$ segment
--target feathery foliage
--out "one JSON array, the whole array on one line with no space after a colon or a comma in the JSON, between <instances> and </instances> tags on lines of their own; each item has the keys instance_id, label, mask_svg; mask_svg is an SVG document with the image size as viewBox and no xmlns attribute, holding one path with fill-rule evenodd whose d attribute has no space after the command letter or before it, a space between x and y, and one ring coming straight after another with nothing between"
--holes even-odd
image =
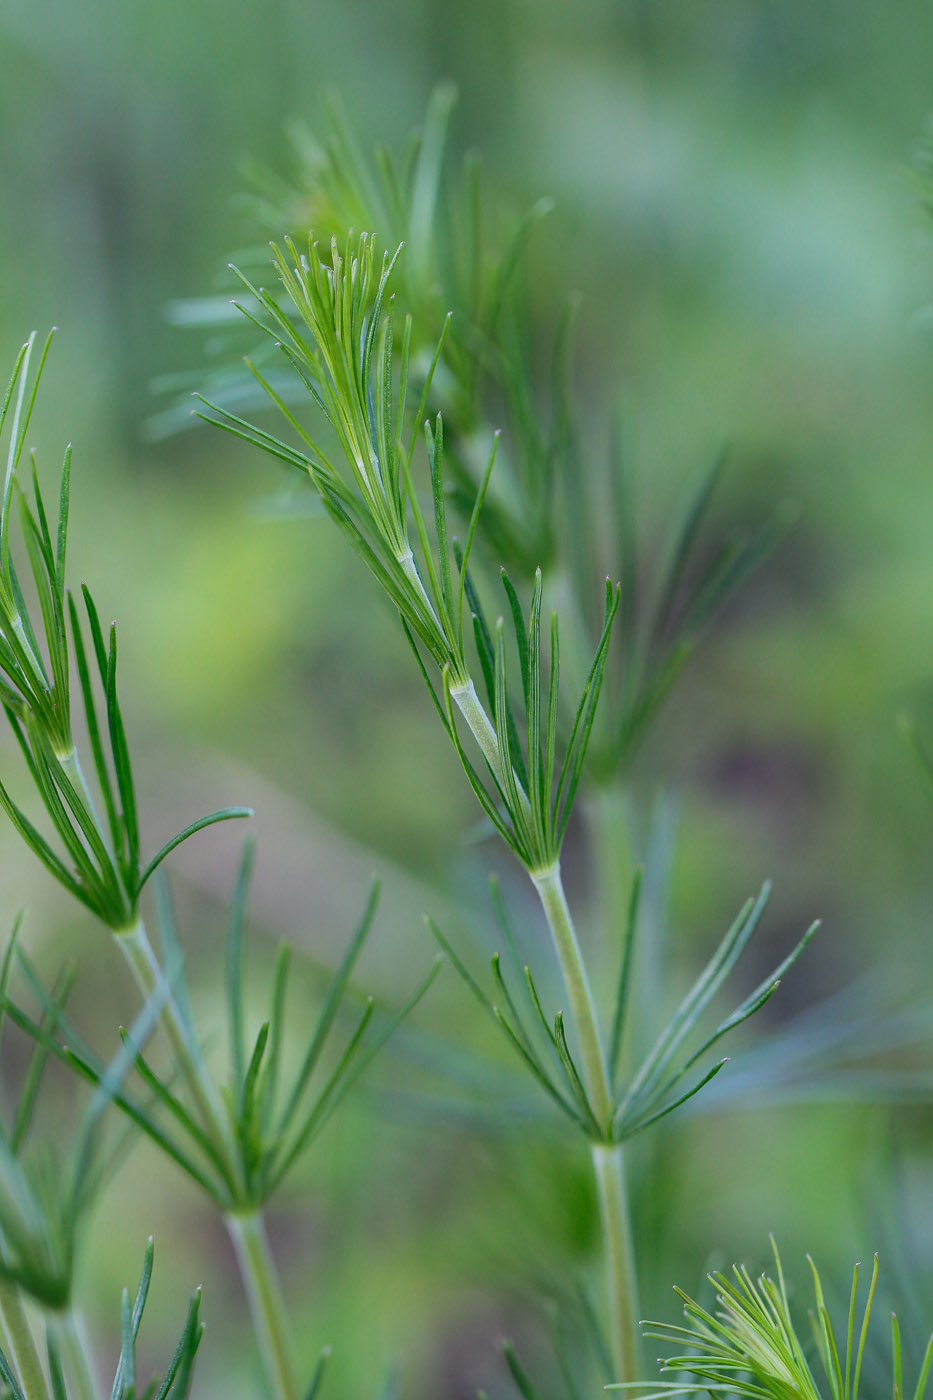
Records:
<instances>
[{"instance_id":1,"label":"feathery foliage","mask_svg":"<svg viewBox=\"0 0 933 1400\"><path fill-rule=\"evenodd\" d=\"M199 1289L192 1295L180 1337L164 1374L154 1376L143 1384L137 1374L136 1344L148 1296L153 1266L154 1249L151 1237L146 1250L139 1283L134 1296L124 1288L121 1305L120 1351L108 1400L184 1400L189 1392L193 1366L203 1333L203 1325L199 1319L201 1297ZM69 1385L58 1345L50 1332L47 1341L51 1400L75 1400L78 1393ZM0 1374L10 1400L30 1400L29 1384L17 1372L16 1364L0 1348Z\"/></svg>"},{"instance_id":2,"label":"feathery foliage","mask_svg":"<svg viewBox=\"0 0 933 1400\"><path fill-rule=\"evenodd\" d=\"M107 926L118 933L134 925L141 890L167 855L189 836L213 822L249 815L247 808L228 808L196 820L166 843L147 863L141 855L139 818L127 738L117 691L117 641L115 624L106 636L90 591L82 586L84 620L65 580L71 474L71 449L66 450L60 481L57 519L50 524L33 458L30 501L20 479L27 435L52 338L51 333L41 348L34 373L35 334L18 354L0 409L0 438L9 417L8 447L0 517L0 699L34 787L60 843L56 851L0 782L0 803L20 835L53 876ZM77 673L79 702L88 737L104 815L103 820L83 772L72 733L73 670ZM34 624L25 601L13 555L11 537L14 502L42 622Z\"/></svg>"},{"instance_id":3,"label":"feathery foliage","mask_svg":"<svg viewBox=\"0 0 933 1400\"><path fill-rule=\"evenodd\" d=\"M776 1278L763 1274L755 1281L744 1266L735 1265L730 1278L718 1272L709 1276L716 1295L716 1313L712 1313L677 1288L684 1303L686 1326L644 1323L644 1336L677 1346L677 1354L661 1359L661 1373L677 1375L679 1379L640 1386L645 1400L705 1393L759 1400L858 1400L864 1354L878 1276L878 1260L876 1255L860 1320L858 1316L860 1265L854 1267L845 1331L838 1337L830 1317L819 1272L810 1258L814 1295L808 1342L801 1337L792 1313L778 1248L772 1239ZM905 1400L900 1331L896 1315L892 1315L892 1400ZM924 1400L933 1358L933 1337L929 1339L912 1394L914 1400ZM811 1343L823 1371L820 1379L810 1363Z\"/></svg>"},{"instance_id":4,"label":"feathery foliage","mask_svg":"<svg viewBox=\"0 0 933 1400\"><path fill-rule=\"evenodd\" d=\"M438 959L400 1010L377 1017L374 998L366 998L361 1012L356 1011L346 1041L334 1052L331 1044L338 1019L349 1017L348 992L353 970L372 927L379 891L374 885L364 913L327 988L318 1016L308 1033L301 1062L290 1084L282 1081L282 1068L291 957L285 945L276 957L270 1010L252 1042L247 1039L244 1004L245 914L253 856L252 842L246 845L231 905L227 939L226 998L229 1080L215 1085L198 1037L183 976L177 933L166 889L160 888L159 909L167 983L183 1018L187 1042L201 1084L212 1085L225 1115L219 1132L216 1119L190 1091L190 1079L156 1069L145 1052L145 1039L132 1030L120 1030L127 1069L135 1070L137 1089L113 1086L111 1074L68 1021L62 1008L34 982L44 1003L40 1021L6 998L5 1007L10 1018L35 1041L40 1054L54 1053L98 1089L112 1085L109 1096L115 1106L228 1215L249 1214L266 1202L317 1136L390 1036L428 989L438 969Z\"/></svg>"},{"instance_id":5,"label":"feathery foliage","mask_svg":"<svg viewBox=\"0 0 933 1400\"><path fill-rule=\"evenodd\" d=\"M698 976L640 1064L623 1074L626 1026L638 926L641 879L640 871L633 882L628 921L623 935L608 1055L613 1096L608 1122L599 1115L584 1084L580 1066L568 1040L563 1011L552 1017L545 1011L532 969L525 963L521 988L509 988L499 953L492 960L493 992L486 993L432 918L427 920L429 929L476 999L498 1024L516 1055L557 1107L596 1143L622 1143L671 1113L697 1095L729 1063L727 1058L710 1061L711 1053L733 1031L756 1014L770 1000L819 927L814 923L780 965L728 1014L703 1033L701 1020L726 982L758 926L771 889L767 884L756 899L747 901L703 971ZM513 961L517 962L517 943L500 899L496 902Z\"/></svg>"}]
</instances>

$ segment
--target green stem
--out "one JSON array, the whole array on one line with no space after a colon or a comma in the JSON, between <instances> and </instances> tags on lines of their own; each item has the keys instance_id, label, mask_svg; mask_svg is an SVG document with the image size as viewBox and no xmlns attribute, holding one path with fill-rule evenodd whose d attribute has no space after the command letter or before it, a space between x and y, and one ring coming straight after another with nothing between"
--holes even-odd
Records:
<instances>
[{"instance_id":1,"label":"green stem","mask_svg":"<svg viewBox=\"0 0 933 1400\"><path fill-rule=\"evenodd\" d=\"M531 878L538 894L553 938L569 1000L571 1016L579 1044L583 1071L583 1080L595 1115L601 1126L608 1130L612 1113L612 1098L600 1035L596 1008L585 965L564 891L559 863L544 871L531 873Z\"/></svg>"},{"instance_id":2,"label":"green stem","mask_svg":"<svg viewBox=\"0 0 933 1400\"><path fill-rule=\"evenodd\" d=\"M457 705L491 768L500 788L506 789L505 776L496 731L478 697L473 680L469 679L464 685L456 687L452 686L450 691L451 697ZM520 804L526 817L531 817L531 807L522 783L512 770Z\"/></svg>"},{"instance_id":3,"label":"green stem","mask_svg":"<svg viewBox=\"0 0 933 1400\"><path fill-rule=\"evenodd\" d=\"M613 1359L619 1381L637 1380L639 1346L636 1277L622 1147L609 1141L613 1102L593 995L561 879L560 867L558 863L547 870L531 874L553 938L568 995L571 1017L580 1051L583 1080L596 1118L606 1133L606 1144L593 1144L592 1153L604 1238Z\"/></svg>"},{"instance_id":4,"label":"green stem","mask_svg":"<svg viewBox=\"0 0 933 1400\"><path fill-rule=\"evenodd\" d=\"M0 1310L7 1338L9 1359L18 1378L26 1400L49 1400L49 1391L23 1305L19 1289L9 1281L3 1279L0 1283Z\"/></svg>"},{"instance_id":5,"label":"green stem","mask_svg":"<svg viewBox=\"0 0 933 1400\"><path fill-rule=\"evenodd\" d=\"M112 857L112 848L108 833L98 814L92 793L85 777L75 745L72 745L71 749L59 757L60 766L70 780L72 786L78 794L97 828L104 846Z\"/></svg>"},{"instance_id":6,"label":"green stem","mask_svg":"<svg viewBox=\"0 0 933 1400\"><path fill-rule=\"evenodd\" d=\"M225 1222L235 1250L266 1372L275 1400L297 1400L299 1395L285 1319L285 1310L281 1287L269 1245L262 1211L246 1214L230 1214L225 1216Z\"/></svg>"},{"instance_id":7,"label":"green stem","mask_svg":"<svg viewBox=\"0 0 933 1400\"><path fill-rule=\"evenodd\" d=\"M201 1058L192 1044L189 1030L172 991L167 990L160 1014L160 1022L176 1055L190 1092L201 1116L203 1124L220 1152L231 1162L236 1159L231 1149L229 1128L222 1102ZM125 930L115 933L115 938L129 965L144 1000L148 1000L158 988L164 985L165 975L150 944L144 922L139 917L135 924Z\"/></svg>"},{"instance_id":8,"label":"green stem","mask_svg":"<svg viewBox=\"0 0 933 1400\"><path fill-rule=\"evenodd\" d=\"M605 1249L608 1299L611 1325L612 1354L618 1381L631 1382L640 1379L640 1338L638 1324L638 1292L625 1171L624 1150L622 1144L606 1145L593 1143L591 1153L598 1192Z\"/></svg>"},{"instance_id":9,"label":"green stem","mask_svg":"<svg viewBox=\"0 0 933 1400\"><path fill-rule=\"evenodd\" d=\"M56 1328L62 1353L65 1359L70 1385L69 1393L76 1400L98 1400L99 1391L92 1351L83 1317L70 1307L58 1317Z\"/></svg>"},{"instance_id":10,"label":"green stem","mask_svg":"<svg viewBox=\"0 0 933 1400\"><path fill-rule=\"evenodd\" d=\"M464 686L451 686L450 695L460 710L475 739L501 787L505 786L504 774L496 732L483 706L479 700L473 681L469 680Z\"/></svg>"}]
</instances>

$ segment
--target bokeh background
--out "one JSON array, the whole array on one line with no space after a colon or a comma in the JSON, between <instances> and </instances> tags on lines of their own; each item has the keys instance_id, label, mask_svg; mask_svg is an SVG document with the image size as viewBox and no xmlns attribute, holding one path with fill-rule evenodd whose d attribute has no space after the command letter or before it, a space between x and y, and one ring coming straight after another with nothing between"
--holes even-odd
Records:
<instances>
[{"instance_id":1,"label":"bokeh background","mask_svg":"<svg viewBox=\"0 0 933 1400\"><path fill-rule=\"evenodd\" d=\"M257 235L240 198L246 160L288 173L287 121L319 121L324 90L337 87L362 139L401 144L440 78L457 82L454 149L481 148L491 182L519 206L546 192L556 198L534 310L546 323L570 289L582 293L577 379L596 442L623 394L632 409L645 566L679 504L724 440L733 445L718 516L756 520L778 502L793 502L799 522L698 654L637 765L632 792L644 820L664 792L676 831L669 910L676 993L744 896L771 873L777 888L749 986L814 916L824 931L748 1043L759 1045L836 988L857 985L862 1005L894 1027L930 994L933 819L896 720L933 702L933 362L925 308L933 290L933 247L911 171L929 110L933 15L924 3L636 0L379 0L247 3L7 0L0 12L0 351L9 361L31 327L61 326L34 436L49 473L67 440L75 441L73 566L121 627L124 694L151 847L195 814L229 801L253 803L260 846L254 906L259 991L269 942L285 936L326 966L361 910L371 869L385 878L382 912L360 982L393 1000L415 982L433 954L419 917L426 908L464 937L488 921L472 802L391 619L360 567L322 520L268 521L269 464L206 428L160 439L146 425L165 405L157 381L201 362L204 341L170 323L168 303L213 291L229 256ZM485 1064L501 1054L449 972L419 1014L417 1029L329 1130L273 1224L305 1363L331 1341L336 1394L369 1395L395 1364L406 1394L457 1399L499 1385L496 1339L513 1331L548 1373L533 1296L592 1269L597 1223L584 1160L538 1133L450 1123L417 1093L433 1046L468 1042ZM762 1260L773 1229L802 1280L805 1248L844 1286L843 1265L879 1246L923 1287L889 1217L901 1211L920 1260L932 1237L929 1106L880 1107L840 1093L835 1101L763 1103L674 1123L637 1167L647 1312L672 1315L671 1283L693 1287L712 1258ZM207 1326L197 1394L254 1394L258 1384L231 1254L208 1210L145 1148L137 1149L93 1224L81 1285L103 1357L114 1344L119 1288L135 1275L146 1235L157 1236L151 1355L163 1354L191 1285L204 1283ZM133 1006L130 988L102 935L74 915L5 827L0 832L2 920L28 904L28 940L44 967L81 955L80 1015L106 1039L114 1005ZM179 854L172 871L194 987L209 1021L218 990L224 900L235 874L239 834L220 828ZM502 874L522 919L536 917L511 869ZM933 1066L933 1033L916 1050L910 1068ZM585 892L587 849L580 836L576 887Z\"/></svg>"}]
</instances>

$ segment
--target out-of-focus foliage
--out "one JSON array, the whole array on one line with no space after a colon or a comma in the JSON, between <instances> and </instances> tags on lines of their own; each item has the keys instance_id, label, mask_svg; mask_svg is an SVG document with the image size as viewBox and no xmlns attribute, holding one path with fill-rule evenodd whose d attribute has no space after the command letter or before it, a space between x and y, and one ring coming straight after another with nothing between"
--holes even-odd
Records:
<instances>
[{"instance_id":1,"label":"out-of-focus foliage","mask_svg":"<svg viewBox=\"0 0 933 1400\"><path fill-rule=\"evenodd\" d=\"M775 874L774 924L744 989L755 987L814 913L826 930L764 1015L787 1063L821 1034L805 1016L808 1003L856 978L860 1016L930 993L931 818L896 716L906 707L928 735L933 689L933 493L928 320L933 260L915 191L902 174L931 105L928 54L933 22L925 6L674 3L616 0L361 4L161 5L9 1L0 18L0 118L4 132L0 254L0 339L9 359L30 324L62 324L46 395L57 408L37 431L41 470L57 465L64 426L74 439L73 570L93 579L102 617L121 625L122 699L155 850L185 812L248 799L258 808L257 922L333 967L375 864L384 876L386 929L366 956L368 983L398 1002L430 956L419 913L427 906L452 937L467 898L491 954L497 935L482 928L488 847L473 845L475 813L389 617L370 605L369 582L317 521L282 520L267 477L243 450L203 431L152 443L141 426L166 406L151 381L197 362L201 343L163 315L167 303L225 288L225 259L269 235L242 200L244 159L296 181L285 124L295 116L321 131L325 88L336 83L361 141L402 145L440 77L460 88L450 136L455 152L483 149L486 184L516 213L548 195L556 206L532 239L527 311L550 357L560 313L549 293L556 270L578 290L576 382L584 400L580 460L602 460L620 399L634 443L628 459L641 532L636 586L724 440L732 447L708 525L710 541L790 500L798 523L713 631L634 766L630 800L616 814L645 854L657 786L674 783L681 806L669 907L647 888L642 941L646 986L664 965L662 935L683 974L663 994L675 1006L746 890ZM335 1345L330 1382L345 1394L371 1394L397 1358L411 1395L465 1396L497 1384L496 1338L511 1331L532 1375L551 1364L530 1297L542 1281L571 1293L593 1259L594 1203L578 1165L536 1133L509 1133L469 1116L444 1140L420 1099L398 1096L392 1115L349 1111L301 1179L312 1207L283 1204L271 1231L303 1319L306 1375L324 1341ZM875 1246L861 1203L861 1162L890 1133L888 1110L819 1102L774 1110L700 1115L643 1151L638 1228L648 1266L645 1309L663 1317L671 1281L699 1279L712 1244L749 1258L772 1225L790 1255L813 1250L828 1280ZM144 1194L119 1176L107 1217L94 1223L86 1279L94 1334L105 1339L142 1230L159 1234L160 1263L148 1312L154 1356L171 1354L178 1292L160 1294L160 1275L203 1280L212 1342L199 1358L201 1393L251 1393L240 1296L223 1284L232 1264L203 1207L141 1147ZM236 842L221 830L178 859L180 918L196 932L187 971L220 1025L223 996L204 974L216 964ZM508 1062L449 976L396 1047L399 1080L436 1061L439 1043L468 1035L504 1085ZM29 901L31 951L47 970L83 918L47 889L5 829L0 839L0 886L10 912ZM92 939L71 1014L94 1041L97 1004L135 1006L104 942ZM931 1147L929 1109L894 1114L901 1153L919 1170ZM892 1033L871 1072L930 1065ZM502 874L523 939L542 940L532 907ZM247 985L247 1012L258 1026L269 988ZM584 813L566 839L591 860ZM932 1227L921 1191L912 1232L928 1238ZM27 802L8 747L1 777ZM710 1094L744 1074L741 1052Z\"/></svg>"}]
</instances>

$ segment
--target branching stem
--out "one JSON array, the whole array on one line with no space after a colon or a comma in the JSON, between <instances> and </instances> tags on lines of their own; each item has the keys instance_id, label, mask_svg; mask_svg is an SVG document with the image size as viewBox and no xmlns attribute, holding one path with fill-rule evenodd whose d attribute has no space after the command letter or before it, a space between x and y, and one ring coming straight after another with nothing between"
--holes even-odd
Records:
<instances>
[{"instance_id":1,"label":"branching stem","mask_svg":"<svg viewBox=\"0 0 933 1400\"><path fill-rule=\"evenodd\" d=\"M608 1299L611 1317L612 1352L618 1381L638 1380L637 1284L621 1144L593 1144L592 1157L600 1205L606 1259ZM549 869L532 875L558 954L580 1052L583 1078L593 1111L609 1137L612 1113L612 1097L593 995L561 879L560 867L558 863Z\"/></svg>"},{"instance_id":2,"label":"branching stem","mask_svg":"<svg viewBox=\"0 0 933 1400\"><path fill-rule=\"evenodd\" d=\"M129 929L114 935L129 965L144 1000L148 1000L158 988L163 987L165 998L160 1015L160 1022L176 1055L187 1085L204 1123L217 1148L232 1162L236 1159L229 1147L230 1134L225 1111L214 1084L191 1043L190 1033L172 990L164 988L165 975L153 951L143 920L139 918Z\"/></svg>"}]
</instances>

